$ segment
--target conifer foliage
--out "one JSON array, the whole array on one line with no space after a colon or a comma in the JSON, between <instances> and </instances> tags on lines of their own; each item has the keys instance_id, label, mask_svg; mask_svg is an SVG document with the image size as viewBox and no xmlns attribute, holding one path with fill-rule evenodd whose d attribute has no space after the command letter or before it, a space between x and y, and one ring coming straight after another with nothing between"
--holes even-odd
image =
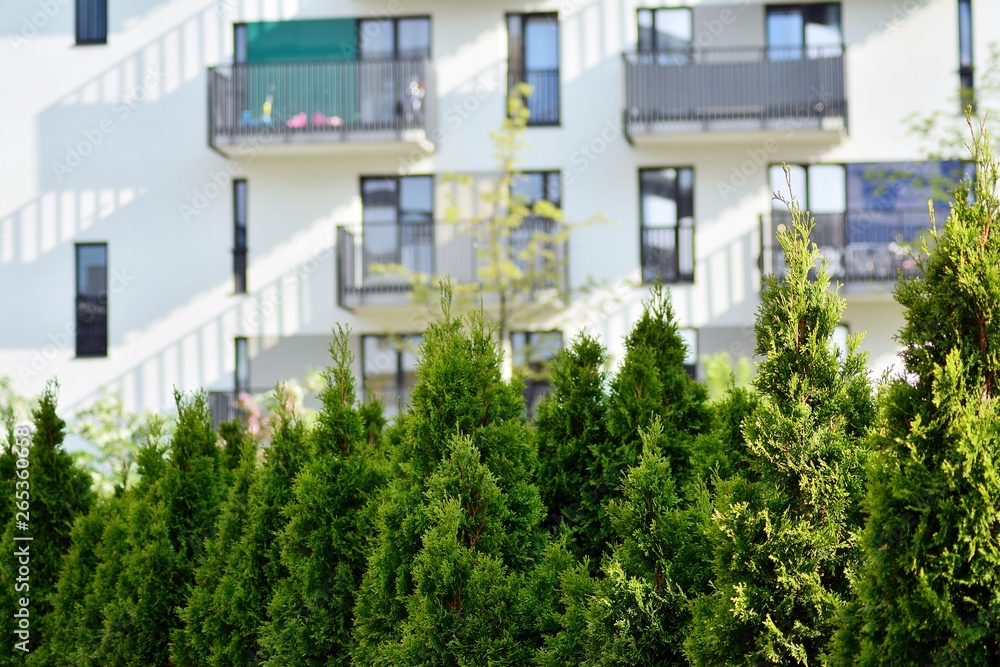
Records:
<instances>
[{"instance_id":1,"label":"conifer foliage","mask_svg":"<svg viewBox=\"0 0 1000 667\"><path fill-rule=\"evenodd\" d=\"M874 463L868 506L870 514L863 542L867 562L859 583L858 601L845 616L845 625L833 650L837 665L1000 665L1000 316L1000 203L997 198L998 168L984 130L973 134L972 151L976 167L976 183L960 185L943 231L934 230L921 258L923 276L900 283L895 298L906 310L906 323L899 336L906 371L886 386L875 443L880 454Z\"/></svg>"},{"instance_id":2,"label":"conifer foliage","mask_svg":"<svg viewBox=\"0 0 1000 667\"><path fill-rule=\"evenodd\" d=\"M743 424L747 457L735 476L718 484L710 535L714 556L714 592L695 601L693 624L685 647L694 665L817 664L834 630L835 617L850 595L850 573L858 566L859 503L863 489L866 431L875 415L864 355L858 353L856 337L841 354L831 340L843 310L843 302L830 288L825 266L809 237L813 222L790 201L793 228L778 231L788 268L786 278L766 277L755 327L758 354L763 357L754 382L760 401Z\"/></svg>"},{"instance_id":3,"label":"conifer foliage","mask_svg":"<svg viewBox=\"0 0 1000 667\"><path fill-rule=\"evenodd\" d=\"M278 486L290 483L287 466L296 464L291 452L279 452L272 459L272 471L266 487L254 491L263 496L241 548L248 552L238 558L244 571L239 586L258 589L237 602L259 610L262 599L261 591L274 587L268 610L269 621L261 630L260 642L263 655L271 665L300 665L306 667L349 665L355 598L365 566L370 527L366 506L383 484L383 466L368 446L367 425L357 408L347 330L339 328L330 347L333 364L326 372L326 387L320 395L323 406L309 437L308 457L294 481L284 514L287 522L276 539L281 561L273 560L277 552L266 543L270 533L280 529L281 518L270 508L279 506L284 494ZM260 612L248 615L247 622L265 620Z\"/></svg>"},{"instance_id":4,"label":"conifer foliage","mask_svg":"<svg viewBox=\"0 0 1000 667\"><path fill-rule=\"evenodd\" d=\"M533 439L522 418L523 403L518 387L502 380L495 338L479 314L462 321L450 315L450 293L443 296L444 318L427 330L406 430L392 454L392 479L378 507L375 543L358 600L354 665L528 665L534 650L524 636L534 631L517 621L524 574L541 551L541 505L534 481L538 461Z\"/></svg>"},{"instance_id":5,"label":"conifer foliage","mask_svg":"<svg viewBox=\"0 0 1000 667\"><path fill-rule=\"evenodd\" d=\"M32 413L33 431L28 448L13 447L4 455L10 463L19 458L28 465L8 465L8 472L25 470L24 476L15 473L2 490L9 495L3 502L10 502L3 534L3 544L10 550L0 562L0 603L3 609L1 628L8 644L0 654L0 664L22 664L27 653L13 647L17 642L26 641L22 646L29 651L35 651L45 640L40 621L51 611L63 556L72 546L72 530L75 519L88 511L94 499L89 475L76 465L63 446L65 422L56 414L58 385L50 381L41 397L38 406ZM29 626L27 635L15 635L15 629L23 630L14 614L25 606L19 603L21 598L28 600L27 610ZM15 536L32 538L15 542Z\"/></svg>"}]
</instances>

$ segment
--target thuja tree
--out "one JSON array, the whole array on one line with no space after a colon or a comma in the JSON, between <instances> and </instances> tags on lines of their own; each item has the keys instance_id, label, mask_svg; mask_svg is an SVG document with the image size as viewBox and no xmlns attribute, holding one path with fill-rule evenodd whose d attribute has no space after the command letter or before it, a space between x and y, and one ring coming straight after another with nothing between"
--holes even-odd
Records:
<instances>
[{"instance_id":1,"label":"thuja tree","mask_svg":"<svg viewBox=\"0 0 1000 667\"><path fill-rule=\"evenodd\" d=\"M162 422L153 419L136 456L138 478L135 485L127 489L118 486L114 495L97 502L88 514L79 518L74 526L71 549L64 558L52 611L43 621L45 627L51 629L39 651L30 655L29 664L37 665L96 666L104 663L96 657L102 639L105 607L114 600L115 590L129 546L129 509L154 489L166 467Z\"/></svg>"},{"instance_id":2,"label":"thuja tree","mask_svg":"<svg viewBox=\"0 0 1000 667\"><path fill-rule=\"evenodd\" d=\"M165 665L171 664L169 652L170 633L181 626L180 611L194 582L194 571L202 557L206 541L212 538L227 476L211 423L204 392L186 399L177 393L178 416L165 461L152 487L140 498L131 503L125 527L126 553L114 564L117 576L114 580L99 573L95 594L108 600L101 610L103 624L100 644L94 655L96 665Z\"/></svg>"},{"instance_id":3,"label":"thuja tree","mask_svg":"<svg viewBox=\"0 0 1000 667\"><path fill-rule=\"evenodd\" d=\"M607 504L614 539L610 554L603 561L600 578L588 582L578 567L565 567L560 574L560 592L564 609L556 635L548 637L537 661L544 665L582 664L591 665L687 665L683 652L691 598L708 590L710 568L706 558L706 529L712 511L705 484L692 484L690 489L679 489L668 459L662 454L671 437L664 431L659 417L654 417L648 429L642 432L643 447L639 460L623 477L621 497Z\"/></svg>"},{"instance_id":4,"label":"thuja tree","mask_svg":"<svg viewBox=\"0 0 1000 667\"><path fill-rule=\"evenodd\" d=\"M607 442L607 406L605 361L607 354L598 340L583 334L557 355L552 365L551 391L539 406L535 422L539 456L538 487L548 512L547 527L554 530L563 524L572 531L579 553L599 560L604 547L600 525L601 483L593 476L598 472L596 454Z\"/></svg>"},{"instance_id":5,"label":"thuja tree","mask_svg":"<svg viewBox=\"0 0 1000 667\"><path fill-rule=\"evenodd\" d=\"M686 650L694 665L817 664L833 633L836 615L850 595L850 575L859 562L858 536L861 520L858 506L863 488L866 432L875 414L864 358L857 350L859 338L852 339L842 354L831 340L843 310L843 300L830 289L826 269L809 237L812 221L791 201L792 227L778 232L788 267L786 278L766 277L755 327L757 354L763 357L754 382L760 402L742 425L747 447L745 464L731 479L718 483L709 538L713 547L714 591L696 600Z\"/></svg>"},{"instance_id":6,"label":"thuja tree","mask_svg":"<svg viewBox=\"0 0 1000 667\"><path fill-rule=\"evenodd\" d=\"M231 425L225 429L225 455L222 460L227 469L232 450L242 451L239 467L234 471L227 500L220 511L215 535L208 543L195 573L194 582L185 607L180 614L182 625L173 632L171 651L174 664L191 666L217 664L211 657L234 631L219 618L229 609L232 591L224 591L220 584L229 570L231 561L237 553L237 544L243 532L247 517L249 491L258 471L257 446L254 440Z\"/></svg>"},{"instance_id":7,"label":"thuja tree","mask_svg":"<svg viewBox=\"0 0 1000 667\"><path fill-rule=\"evenodd\" d=\"M326 372L327 385L321 396L323 407L310 434L309 457L296 478L286 513L288 523L279 537L280 561L275 560L275 551L267 543L269 530L280 529L281 518L268 509L286 499L276 485L290 481L272 473L260 510L244 545L258 557L242 564L242 568L264 568L258 576L246 576L240 586L274 591L268 610L270 621L262 628L260 642L270 665L349 665L355 601L367 557L371 523L366 507L384 483L384 466L369 442L368 424L356 406L355 379L350 368L354 359L348 348L348 331L339 329L330 348L334 363ZM262 596L255 591L244 603L257 612L246 619L263 621ZM251 636L241 640L245 650L251 649Z\"/></svg>"},{"instance_id":8,"label":"thuja tree","mask_svg":"<svg viewBox=\"0 0 1000 667\"><path fill-rule=\"evenodd\" d=\"M598 446L594 473L595 495L603 505L620 496L622 475L639 461L642 450L641 430L658 418L666 435L658 454L667 460L674 480L683 487L690 477L692 449L696 437L711 425L706 390L689 377L683 367L688 348L679 334L676 316L667 293L657 284L653 289L641 315L625 340L626 353L621 366L611 383L607 415L608 439ZM599 545L609 543L614 537L608 520L603 518L599 527L600 534L589 536Z\"/></svg>"},{"instance_id":9,"label":"thuja tree","mask_svg":"<svg viewBox=\"0 0 1000 667\"><path fill-rule=\"evenodd\" d=\"M406 430L392 454L392 479L379 505L374 549L369 559L357 605L355 663L359 665L458 665L471 664L522 665L530 661L535 619L524 620L520 598L525 574L541 550L541 505L534 479L538 462L534 442L523 421L520 386L503 381L493 331L477 313L463 321L450 314L450 292L445 289L443 318L426 331Z\"/></svg>"},{"instance_id":10,"label":"thuja tree","mask_svg":"<svg viewBox=\"0 0 1000 667\"><path fill-rule=\"evenodd\" d=\"M79 516L73 526L70 548L63 559L51 610L42 620L46 642L32 653L28 661L30 665L94 665L93 656L99 643L102 624L101 610L110 597L102 597L98 590L111 594L110 588L97 584L99 576L106 582L117 580L121 556L127 547L125 523L130 503L147 492L154 483L163 467L163 440L165 423L155 416L149 419L142 430L135 460L135 481L131 486L116 485L112 495L97 500L86 515Z\"/></svg>"},{"instance_id":11,"label":"thuja tree","mask_svg":"<svg viewBox=\"0 0 1000 667\"><path fill-rule=\"evenodd\" d=\"M905 309L905 324L899 335L906 372L888 383L874 441L879 454L873 466L868 508L870 513L863 541L865 562L856 604L852 606L834 652L837 665L992 665L1000 663L1000 319L1000 205L996 193L998 170L985 131L973 136L971 150L977 168L975 185L959 185L949 219L924 247L923 276L899 283L895 297Z\"/></svg>"},{"instance_id":12,"label":"thuja tree","mask_svg":"<svg viewBox=\"0 0 1000 667\"><path fill-rule=\"evenodd\" d=\"M75 464L72 457L64 448L65 423L57 414L57 385L51 381L46 387L32 416L33 429L29 446L12 448L14 456L27 462L27 466L16 465L17 470L27 470L27 475L16 474L6 490L16 499L3 534L3 542L10 550L0 565L0 596L4 608L2 628L9 647L0 653L0 664L22 664L28 650L34 650L46 640L39 621L51 611L63 555L70 550L74 520L88 511L93 501L89 475ZM14 613L23 608L28 618L29 630L19 637L14 630L25 630ZM31 540L15 541L15 537L30 537ZM28 601L27 606L20 604L22 598Z\"/></svg>"}]
</instances>

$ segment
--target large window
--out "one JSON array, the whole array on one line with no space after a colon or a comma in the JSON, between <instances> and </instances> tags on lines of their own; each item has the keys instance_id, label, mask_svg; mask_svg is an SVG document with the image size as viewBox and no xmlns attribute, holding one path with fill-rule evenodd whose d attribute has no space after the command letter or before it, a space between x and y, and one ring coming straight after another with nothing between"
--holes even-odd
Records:
<instances>
[{"instance_id":1,"label":"large window","mask_svg":"<svg viewBox=\"0 0 1000 667\"><path fill-rule=\"evenodd\" d=\"M777 5L767 7L767 40L769 60L775 61L830 57L841 53L843 43L841 25L840 5L832 3L801 5Z\"/></svg>"},{"instance_id":2,"label":"large window","mask_svg":"<svg viewBox=\"0 0 1000 667\"><path fill-rule=\"evenodd\" d=\"M247 183L245 179L238 179L233 181L234 204L234 235L233 258L234 290L235 294L245 294L247 290Z\"/></svg>"},{"instance_id":3,"label":"large window","mask_svg":"<svg viewBox=\"0 0 1000 667\"><path fill-rule=\"evenodd\" d=\"M108 281L108 252L106 243L81 243L76 245L76 357L107 357L108 341L107 305Z\"/></svg>"},{"instance_id":4,"label":"large window","mask_svg":"<svg viewBox=\"0 0 1000 667\"><path fill-rule=\"evenodd\" d=\"M361 181L364 258L364 279L370 284L377 282L396 282L408 284L405 277L396 272L380 270L378 266L399 265L408 272L430 274L434 273L433 176L392 177L363 177Z\"/></svg>"},{"instance_id":5,"label":"large window","mask_svg":"<svg viewBox=\"0 0 1000 667\"><path fill-rule=\"evenodd\" d=\"M105 44L107 40L107 0L76 0L76 41L77 45Z\"/></svg>"},{"instance_id":6,"label":"large window","mask_svg":"<svg viewBox=\"0 0 1000 667\"><path fill-rule=\"evenodd\" d=\"M511 332L512 360L514 369L524 374L525 382L525 410L529 419L534 419L539 402L550 391L551 363L563 346L563 339L561 331L548 331L544 332Z\"/></svg>"},{"instance_id":7,"label":"large window","mask_svg":"<svg viewBox=\"0 0 1000 667\"><path fill-rule=\"evenodd\" d=\"M534 89L527 101L529 113L528 125L557 125L560 121L558 19L557 14L511 14L507 16L508 38L508 92L518 84L527 83Z\"/></svg>"},{"instance_id":8,"label":"large window","mask_svg":"<svg viewBox=\"0 0 1000 667\"><path fill-rule=\"evenodd\" d=\"M398 337L367 335L362 337L362 360L363 380L367 397L376 396L382 401L387 416L392 416L408 408L411 392L416 383L416 371L419 347L422 342L422 335L406 335Z\"/></svg>"},{"instance_id":9,"label":"large window","mask_svg":"<svg viewBox=\"0 0 1000 667\"><path fill-rule=\"evenodd\" d=\"M972 29L972 15L971 0L959 0L958 4L959 14L959 66L962 112L968 106L975 106L974 83L974 63Z\"/></svg>"},{"instance_id":10,"label":"large window","mask_svg":"<svg viewBox=\"0 0 1000 667\"><path fill-rule=\"evenodd\" d=\"M665 282L694 281L694 237L693 172L692 168L670 168L643 169L639 171L640 193L641 270L643 282L648 283L658 280Z\"/></svg>"}]
</instances>

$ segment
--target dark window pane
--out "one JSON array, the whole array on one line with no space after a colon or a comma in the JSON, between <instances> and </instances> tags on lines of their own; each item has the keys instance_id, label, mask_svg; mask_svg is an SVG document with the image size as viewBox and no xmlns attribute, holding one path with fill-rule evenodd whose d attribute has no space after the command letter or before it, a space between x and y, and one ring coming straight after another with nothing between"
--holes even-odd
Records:
<instances>
[{"instance_id":1,"label":"dark window pane","mask_svg":"<svg viewBox=\"0 0 1000 667\"><path fill-rule=\"evenodd\" d=\"M234 180L234 249L233 247L235 293L240 294L246 293L247 278L246 274L247 270L247 184L245 180Z\"/></svg>"},{"instance_id":2,"label":"dark window pane","mask_svg":"<svg viewBox=\"0 0 1000 667\"><path fill-rule=\"evenodd\" d=\"M243 63L247 62L247 30L245 24L238 24L234 26L234 61L237 63Z\"/></svg>"},{"instance_id":3,"label":"dark window pane","mask_svg":"<svg viewBox=\"0 0 1000 667\"><path fill-rule=\"evenodd\" d=\"M694 263L693 171L689 168L666 168L662 169L645 169L640 171L641 257L643 282L652 282L659 279L666 281L693 280Z\"/></svg>"},{"instance_id":4,"label":"dark window pane","mask_svg":"<svg viewBox=\"0 0 1000 667\"><path fill-rule=\"evenodd\" d=\"M107 31L107 0L76 0L76 40L78 44L95 44L106 43Z\"/></svg>"},{"instance_id":5,"label":"dark window pane","mask_svg":"<svg viewBox=\"0 0 1000 667\"><path fill-rule=\"evenodd\" d=\"M649 52L655 50L655 35L653 14L653 10L649 9L640 9L638 12L638 50L641 52Z\"/></svg>"},{"instance_id":6,"label":"dark window pane","mask_svg":"<svg viewBox=\"0 0 1000 667\"><path fill-rule=\"evenodd\" d=\"M524 66L523 53L524 47L522 25L523 15L510 15L507 20L508 28L508 67L511 72L519 75L523 72Z\"/></svg>"},{"instance_id":7,"label":"dark window pane","mask_svg":"<svg viewBox=\"0 0 1000 667\"><path fill-rule=\"evenodd\" d=\"M675 226L678 220L677 193L677 169L664 169L662 170L644 170L640 173L641 201L641 211L643 224L647 226Z\"/></svg>"},{"instance_id":8,"label":"dark window pane","mask_svg":"<svg viewBox=\"0 0 1000 667\"><path fill-rule=\"evenodd\" d=\"M396 222L398 206L397 189L397 178L367 178L362 180L362 195L363 223L382 222Z\"/></svg>"},{"instance_id":9,"label":"dark window pane","mask_svg":"<svg viewBox=\"0 0 1000 667\"><path fill-rule=\"evenodd\" d=\"M840 53L842 42L842 34L840 18L840 6L833 4L809 6L805 7L805 43L808 48L808 54L810 58L835 56Z\"/></svg>"},{"instance_id":10,"label":"dark window pane","mask_svg":"<svg viewBox=\"0 0 1000 667\"><path fill-rule=\"evenodd\" d=\"M508 16L508 54L509 90L520 83L528 83L532 88L532 93L527 101L529 116L528 123L534 125L559 123L559 62L558 21L556 16L547 14L524 14Z\"/></svg>"},{"instance_id":11,"label":"dark window pane","mask_svg":"<svg viewBox=\"0 0 1000 667\"><path fill-rule=\"evenodd\" d=\"M107 244L78 244L76 248L76 356L107 356Z\"/></svg>"},{"instance_id":12,"label":"dark window pane","mask_svg":"<svg viewBox=\"0 0 1000 667\"><path fill-rule=\"evenodd\" d=\"M521 202L529 207L535 203L546 199L545 192L545 174L540 172L524 173L517 176L512 184L511 191L511 195L521 199Z\"/></svg>"}]
</instances>

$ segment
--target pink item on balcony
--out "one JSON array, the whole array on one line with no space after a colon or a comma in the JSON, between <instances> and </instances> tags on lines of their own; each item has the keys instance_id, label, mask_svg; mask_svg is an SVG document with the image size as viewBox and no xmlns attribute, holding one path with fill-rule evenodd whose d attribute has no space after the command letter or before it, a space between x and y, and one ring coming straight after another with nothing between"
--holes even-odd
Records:
<instances>
[{"instance_id":1,"label":"pink item on balcony","mask_svg":"<svg viewBox=\"0 0 1000 667\"><path fill-rule=\"evenodd\" d=\"M311 124L314 126L324 126L339 127L343 124L343 120L338 116L332 116L328 117L321 112L316 111L311 118Z\"/></svg>"},{"instance_id":2,"label":"pink item on balcony","mask_svg":"<svg viewBox=\"0 0 1000 667\"><path fill-rule=\"evenodd\" d=\"M307 116L305 112L301 112L290 118L286 123L287 128L301 128L306 126L307 122Z\"/></svg>"}]
</instances>

